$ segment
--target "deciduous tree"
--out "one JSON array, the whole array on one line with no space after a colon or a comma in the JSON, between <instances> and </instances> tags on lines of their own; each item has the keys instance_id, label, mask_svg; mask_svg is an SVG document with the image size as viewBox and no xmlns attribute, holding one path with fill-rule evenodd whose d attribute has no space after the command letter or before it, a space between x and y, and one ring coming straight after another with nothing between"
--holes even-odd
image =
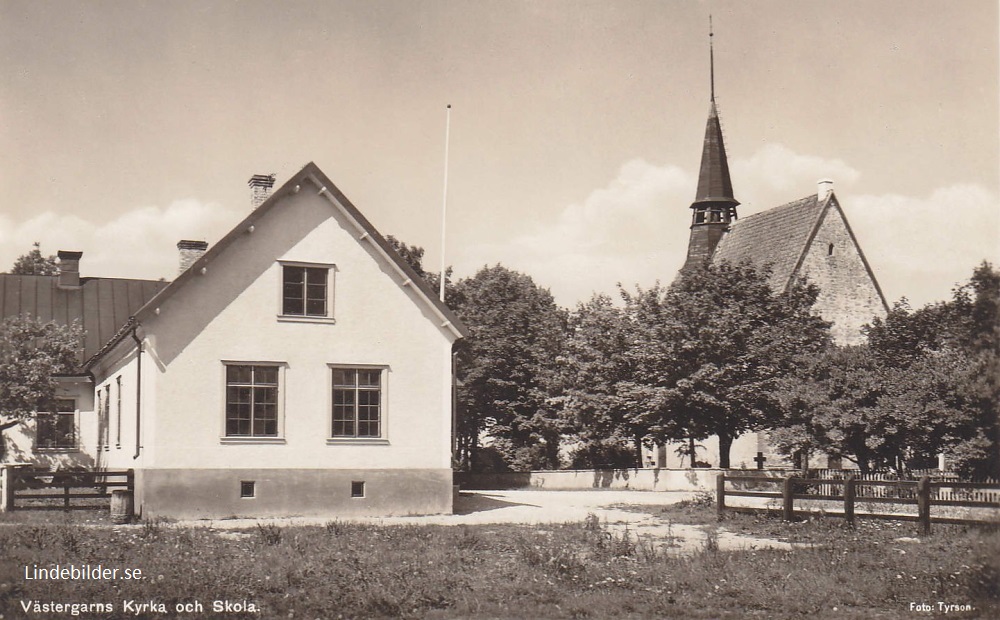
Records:
<instances>
[{"instance_id":1,"label":"deciduous tree","mask_svg":"<svg viewBox=\"0 0 1000 620\"><path fill-rule=\"evenodd\" d=\"M459 407L459 434L461 451L466 463L475 467L480 434L485 431L510 468L517 470L559 467L559 444L563 425L553 400L555 360L562 352L566 323L566 312L556 305L549 291L538 287L530 277L499 265L483 268L472 277L461 280L455 286L454 310L470 330L469 336L458 342Z\"/></svg>"},{"instance_id":2,"label":"deciduous tree","mask_svg":"<svg viewBox=\"0 0 1000 620\"><path fill-rule=\"evenodd\" d=\"M640 293L627 299L637 332L631 352L637 366L632 401L637 406L646 406L645 417L652 435L659 440L702 439L714 434L719 437L721 467L729 468L729 451L733 441L747 431L771 428L782 420L774 394L782 378L796 373L805 357L818 355L829 346L829 324L811 312L819 289L801 280L784 292L775 292L769 284L770 270L747 263L720 263L685 272L668 290Z\"/></svg>"},{"instance_id":3,"label":"deciduous tree","mask_svg":"<svg viewBox=\"0 0 1000 620\"><path fill-rule=\"evenodd\" d=\"M47 410L52 406L55 390L53 375L69 373L77 367L82 335L82 331L78 325L62 326L52 322L42 322L29 317L13 316L0 321L0 453L4 444L2 433L40 410Z\"/></svg>"},{"instance_id":4,"label":"deciduous tree","mask_svg":"<svg viewBox=\"0 0 1000 620\"><path fill-rule=\"evenodd\" d=\"M801 379L785 381L778 394L788 417L786 427L774 434L785 451L797 445L830 453L856 462L863 471L881 465L901 470L928 465L940 451L951 455L959 469L968 475L1000 475L998 404L1000 400L1000 341L998 323L1000 299L1000 275L986 262L975 271L969 283L956 289L951 299L913 311L903 299L883 318L876 318L868 327L866 345L835 349L811 363Z\"/></svg>"},{"instance_id":5,"label":"deciduous tree","mask_svg":"<svg viewBox=\"0 0 1000 620\"><path fill-rule=\"evenodd\" d=\"M622 385L632 381L632 367L627 352L630 345L630 328L623 309L615 306L609 296L595 294L588 302L579 304L569 316L568 333L563 353L557 360L561 392L558 400L567 423L567 430L578 444L571 454L572 466L576 468L638 467L641 454L637 455L635 447L647 433L647 428L634 426L633 410L629 408L621 392Z\"/></svg>"},{"instance_id":6,"label":"deciduous tree","mask_svg":"<svg viewBox=\"0 0 1000 620\"><path fill-rule=\"evenodd\" d=\"M31 251L17 258L10 272L12 275L54 275L58 274L58 270L57 257L53 255L46 257L41 252L39 242L35 242Z\"/></svg>"}]
</instances>

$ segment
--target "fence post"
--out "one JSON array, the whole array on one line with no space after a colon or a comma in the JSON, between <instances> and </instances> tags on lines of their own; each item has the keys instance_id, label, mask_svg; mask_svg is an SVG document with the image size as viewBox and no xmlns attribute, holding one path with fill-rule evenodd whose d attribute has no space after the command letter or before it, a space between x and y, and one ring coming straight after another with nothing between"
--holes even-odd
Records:
<instances>
[{"instance_id":1,"label":"fence post","mask_svg":"<svg viewBox=\"0 0 1000 620\"><path fill-rule=\"evenodd\" d=\"M0 467L0 512L6 512L14 509L14 470L12 466L4 465Z\"/></svg>"},{"instance_id":2,"label":"fence post","mask_svg":"<svg viewBox=\"0 0 1000 620\"><path fill-rule=\"evenodd\" d=\"M846 479L844 486L844 515L847 522L850 526L854 527L855 517L854 513L856 494L856 477L852 472Z\"/></svg>"},{"instance_id":3,"label":"fence post","mask_svg":"<svg viewBox=\"0 0 1000 620\"><path fill-rule=\"evenodd\" d=\"M717 477L717 515L720 521L722 519L725 511L725 472L720 472Z\"/></svg>"},{"instance_id":4,"label":"fence post","mask_svg":"<svg viewBox=\"0 0 1000 620\"><path fill-rule=\"evenodd\" d=\"M789 476L784 479L783 484L782 497L783 495L783 520L791 522L794 516L793 505L793 476Z\"/></svg>"},{"instance_id":5,"label":"fence post","mask_svg":"<svg viewBox=\"0 0 1000 620\"><path fill-rule=\"evenodd\" d=\"M918 482L917 487L918 520L921 534L930 534L930 478L927 476L922 476Z\"/></svg>"}]
</instances>

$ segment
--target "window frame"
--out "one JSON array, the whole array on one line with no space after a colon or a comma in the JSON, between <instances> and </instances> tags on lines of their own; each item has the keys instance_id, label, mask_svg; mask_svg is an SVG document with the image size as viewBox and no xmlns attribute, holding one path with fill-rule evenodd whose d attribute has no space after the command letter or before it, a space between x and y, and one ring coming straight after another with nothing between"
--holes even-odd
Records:
<instances>
[{"instance_id":1,"label":"window frame","mask_svg":"<svg viewBox=\"0 0 1000 620\"><path fill-rule=\"evenodd\" d=\"M285 375L287 363L282 361L244 360L221 360L221 399L220 443L227 444L284 444L286 440L284 431L285 391L286 382ZM276 385L276 435L231 435L227 434L228 420L229 389L228 369L233 366L268 367L276 369L277 374ZM253 413L251 409L251 431L252 433Z\"/></svg>"},{"instance_id":2,"label":"window frame","mask_svg":"<svg viewBox=\"0 0 1000 620\"><path fill-rule=\"evenodd\" d=\"M115 377L116 385L116 416L117 420L116 427L116 449L121 449L121 433L122 411L122 377L120 374Z\"/></svg>"},{"instance_id":3,"label":"window frame","mask_svg":"<svg viewBox=\"0 0 1000 620\"><path fill-rule=\"evenodd\" d=\"M390 372L390 366L382 364L362 364L328 363L327 384L327 445L348 444L389 445L389 423L388 401L389 385L388 376ZM357 436L358 413L357 408L359 403L355 400L355 432L355 436L334 435L334 398L335 388L333 379L335 370L375 371L379 371L379 426L380 434L376 436Z\"/></svg>"},{"instance_id":4,"label":"window frame","mask_svg":"<svg viewBox=\"0 0 1000 620\"><path fill-rule=\"evenodd\" d=\"M44 453L59 453L80 452L79 406L78 399L74 397L67 397L57 396L54 400L57 404L60 401L71 402L73 411L59 411L56 405L56 411L35 411L34 451ZM39 432L40 428L39 419L41 415L49 416L58 415L67 416L72 415L73 439L73 445L59 446L41 446L39 440Z\"/></svg>"},{"instance_id":5,"label":"window frame","mask_svg":"<svg viewBox=\"0 0 1000 620\"><path fill-rule=\"evenodd\" d=\"M337 269L335 264L328 263L278 260L278 297L277 304L278 309L277 320L282 322L335 323L335 276ZM305 313L307 298L303 298L304 314L290 314L285 312L285 268L320 269L326 269L326 279L325 283L326 291L326 312L322 315L317 314L311 315Z\"/></svg>"},{"instance_id":6,"label":"window frame","mask_svg":"<svg viewBox=\"0 0 1000 620\"><path fill-rule=\"evenodd\" d=\"M102 400L99 395L102 388L98 388L98 401L99 405L97 413L98 415L98 442L97 451L108 451L110 450L111 400L111 381L103 385L104 395Z\"/></svg>"}]
</instances>

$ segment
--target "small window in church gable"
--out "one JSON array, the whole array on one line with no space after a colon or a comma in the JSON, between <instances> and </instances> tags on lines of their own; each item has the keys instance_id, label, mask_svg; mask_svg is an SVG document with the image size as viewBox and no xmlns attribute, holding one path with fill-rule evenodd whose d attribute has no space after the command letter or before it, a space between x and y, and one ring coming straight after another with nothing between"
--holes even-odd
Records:
<instances>
[{"instance_id":1,"label":"small window in church gable","mask_svg":"<svg viewBox=\"0 0 1000 620\"><path fill-rule=\"evenodd\" d=\"M834 244L829 242L828 247L828 256L833 256L834 254Z\"/></svg>"}]
</instances>

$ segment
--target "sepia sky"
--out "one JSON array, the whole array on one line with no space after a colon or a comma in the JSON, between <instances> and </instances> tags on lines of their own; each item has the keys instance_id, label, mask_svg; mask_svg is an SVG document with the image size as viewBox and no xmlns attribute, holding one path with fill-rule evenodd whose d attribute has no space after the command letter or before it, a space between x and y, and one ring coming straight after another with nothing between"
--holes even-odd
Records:
<instances>
[{"instance_id":1,"label":"sepia sky","mask_svg":"<svg viewBox=\"0 0 1000 620\"><path fill-rule=\"evenodd\" d=\"M82 275L172 279L177 269L176 242L181 239L219 240L249 209L249 176L277 172L279 184L314 160L381 232L427 248L425 268L438 268L446 103L452 105L447 259L461 278L495 262L528 273L566 306L616 288L670 281L683 261L709 100L707 15L714 18L717 95L741 217L814 193L817 179L829 177L890 303L906 295L914 306L943 298L985 258L1000 264L1000 57L997 1L595 1L234 1L152 2L0 0L0 270L40 240L44 252L83 250Z\"/></svg>"}]
</instances>

